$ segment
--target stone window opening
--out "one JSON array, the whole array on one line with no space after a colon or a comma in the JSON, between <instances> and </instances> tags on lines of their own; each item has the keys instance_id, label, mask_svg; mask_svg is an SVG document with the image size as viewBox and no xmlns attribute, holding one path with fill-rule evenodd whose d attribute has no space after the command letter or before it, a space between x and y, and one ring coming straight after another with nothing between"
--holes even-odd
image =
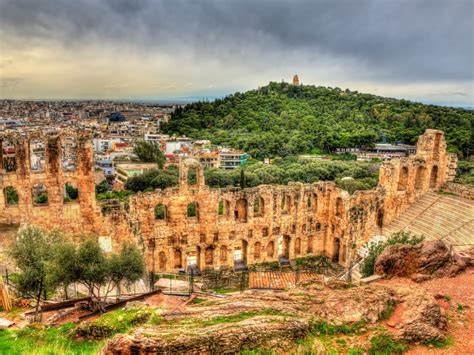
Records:
<instances>
[{"instance_id":1,"label":"stone window opening","mask_svg":"<svg viewBox=\"0 0 474 355\"><path fill-rule=\"evenodd\" d=\"M438 173L438 168L436 165L432 167L430 178L430 188L435 188L437 183Z\"/></svg>"},{"instance_id":2,"label":"stone window opening","mask_svg":"<svg viewBox=\"0 0 474 355\"><path fill-rule=\"evenodd\" d=\"M214 262L214 248L211 246L210 246L205 249L205 262L206 266L212 266Z\"/></svg>"},{"instance_id":3,"label":"stone window opening","mask_svg":"<svg viewBox=\"0 0 474 355\"><path fill-rule=\"evenodd\" d=\"M247 238L250 239L253 237L253 230L249 229L247 233Z\"/></svg>"},{"instance_id":4,"label":"stone window opening","mask_svg":"<svg viewBox=\"0 0 474 355\"><path fill-rule=\"evenodd\" d=\"M266 252L267 256L267 258L272 259L274 256L274 243L275 242L271 241L267 244Z\"/></svg>"},{"instance_id":5,"label":"stone window opening","mask_svg":"<svg viewBox=\"0 0 474 355\"><path fill-rule=\"evenodd\" d=\"M313 236L308 236L307 243L307 253L309 254L313 253L313 248L314 240Z\"/></svg>"},{"instance_id":6,"label":"stone window opening","mask_svg":"<svg viewBox=\"0 0 474 355\"><path fill-rule=\"evenodd\" d=\"M9 206L14 206L19 204L19 195L17 190L12 186L8 186L4 188L5 205L8 207Z\"/></svg>"},{"instance_id":7,"label":"stone window opening","mask_svg":"<svg viewBox=\"0 0 474 355\"><path fill-rule=\"evenodd\" d=\"M220 200L218 204L218 215L223 215L224 213L224 201L222 200Z\"/></svg>"},{"instance_id":8,"label":"stone window opening","mask_svg":"<svg viewBox=\"0 0 474 355\"><path fill-rule=\"evenodd\" d=\"M247 220L247 200L243 198L237 200L234 212L235 218L236 221L241 222L246 222Z\"/></svg>"},{"instance_id":9,"label":"stone window opening","mask_svg":"<svg viewBox=\"0 0 474 355\"><path fill-rule=\"evenodd\" d=\"M291 196L290 196L287 194L283 194L281 201L281 213L284 214L289 213L291 208Z\"/></svg>"},{"instance_id":10,"label":"stone window opening","mask_svg":"<svg viewBox=\"0 0 474 355\"><path fill-rule=\"evenodd\" d=\"M232 230L229 234L229 240L234 240L235 238L235 232L233 231Z\"/></svg>"},{"instance_id":11,"label":"stone window opening","mask_svg":"<svg viewBox=\"0 0 474 355\"><path fill-rule=\"evenodd\" d=\"M188 185L192 186L197 184L197 176L198 176L197 172L197 168L190 168L188 171L187 177L187 181Z\"/></svg>"},{"instance_id":12,"label":"stone window opening","mask_svg":"<svg viewBox=\"0 0 474 355\"><path fill-rule=\"evenodd\" d=\"M418 190L422 189L425 176L425 167L421 166L420 165L417 169L416 173L415 182L415 189Z\"/></svg>"},{"instance_id":13,"label":"stone window opening","mask_svg":"<svg viewBox=\"0 0 474 355\"><path fill-rule=\"evenodd\" d=\"M77 166L77 146L74 137L67 136L61 141L62 163L62 169L65 171L75 171Z\"/></svg>"},{"instance_id":14,"label":"stone window opening","mask_svg":"<svg viewBox=\"0 0 474 355\"><path fill-rule=\"evenodd\" d=\"M260 197L256 198L258 199L255 199L253 207L254 215L255 216L259 216L259 217L264 215L264 208L265 202L264 204L264 199Z\"/></svg>"},{"instance_id":15,"label":"stone window opening","mask_svg":"<svg viewBox=\"0 0 474 355\"><path fill-rule=\"evenodd\" d=\"M342 217L344 212L344 209L343 202L342 198L338 197L336 201L336 216L338 217Z\"/></svg>"},{"instance_id":16,"label":"stone window opening","mask_svg":"<svg viewBox=\"0 0 474 355\"><path fill-rule=\"evenodd\" d=\"M340 261L339 260L340 254L339 256L340 250L340 240L339 238L335 238L334 240L333 253L332 261L336 263Z\"/></svg>"},{"instance_id":17,"label":"stone window opening","mask_svg":"<svg viewBox=\"0 0 474 355\"><path fill-rule=\"evenodd\" d=\"M30 166L32 172L37 173L44 172L45 168L45 145L44 141L38 139L34 139L29 142L30 156Z\"/></svg>"},{"instance_id":18,"label":"stone window opening","mask_svg":"<svg viewBox=\"0 0 474 355\"><path fill-rule=\"evenodd\" d=\"M408 168L406 167L402 167L399 174L398 187L398 191L405 191L407 190L408 178L408 173L409 175Z\"/></svg>"},{"instance_id":19,"label":"stone window opening","mask_svg":"<svg viewBox=\"0 0 474 355\"><path fill-rule=\"evenodd\" d=\"M318 202L318 195L316 193L312 193L311 195L312 203L312 207L313 211L317 212Z\"/></svg>"},{"instance_id":20,"label":"stone window opening","mask_svg":"<svg viewBox=\"0 0 474 355\"><path fill-rule=\"evenodd\" d=\"M316 226L316 232L320 232L321 230L321 223L317 223Z\"/></svg>"},{"instance_id":21,"label":"stone window opening","mask_svg":"<svg viewBox=\"0 0 474 355\"><path fill-rule=\"evenodd\" d=\"M204 234L200 234L200 243L205 243L206 241L206 235Z\"/></svg>"},{"instance_id":22,"label":"stone window opening","mask_svg":"<svg viewBox=\"0 0 474 355\"><path fill-rule=\"evenodd\" d=\"M174 267L175 269L179 269L182 268L182 254L180 249L176 249L174 252Z\"/></svg>"},{"instance_id":23,"label":"stone window opening","mask_svg":"<svg viewBox=\"0 0 474 355\"><path fill-rule=\"evenodd\" d=\"M63 199L64 203L68 203L77 201L79 197L79 192L78 188L74 187L71 183L66 183L64 186L64 190L63 195L64 193Z\"/></svg>"},{"instance_id":24,"label":"stone window opening","mask_svg":"<svg viewBox=\"0 0 474 355\"><path fill-rule=\"evenodd\" d=\"M197 218L199 217L198 210L198 206L197 202L192 202L187 205L187 217L189 218L193 218L193 217Z\"/></svg>"},{"instance_id":25,"label":"stone window opening","mask_svg":"<svg viewBox=\"0 0 474 355\"><path fill-rule=\"evenodd\" d=\"M164 252L162 250L159 254L159 270L162 271L166 270L166 256Z\"/></svg>"},{"instance_id":26,"label":"stone window opening","mask_svg":"<svg viewBox=\"0 0 474 355\"><path fill-rule=\"evenodd\" d=\"M267 237L269 233L268 231L268 227L264 227L262 230L262 237Z\"/></svg>"},{"instance_id":27,"label":"stone window opening","mask_svg":"<svg viewBox=\"0 0 474 355\"><path fill-rule=\"evenodd\" d=\"M307 207L308 209L312 207L312 201L311 194L308 194L307 199Z\"/></svg>"},{"instance_id":28,"label":"stone window opening","mask_svg":"<svg viewBox=\"0 0 474 355\"><path fill-rule=\"evenodd\" d=\"M17 166L16 161L17 163L16 156L16 149L15 145L8 140L0 140L0 170L4 169L6 173L15 172Z\"/></svg>"},{"instance_id":29,"label":"stone window opening","mask_svg":"<svg viewBox=\"0 0 474 355\"><path fill-rule=\"evenodd\" d=\"M48 205L48 192L47 187L43 184L35 184L32 189L32 195L33 205L40 206L44 205Z\"/></svg>"},{"instance_id":30,"label":"stone window opening","mask_svg":"<svg viewBox=\"0 0 474 355\"><path fill-rule=\"evenodd\" d=\"M167 209L165 205L161 203L155 206L154 212L155 220L166 220L167 218Z\"/></svg>"},{"instance_id":31,"label":"stone window opening","mask_svg":"<svg viewBox=\"0 0 474 355\"><path fill-rule=\"evenodd\" d=\"M219 240L219 233L215 232L217 233L214 233L213 237L213 241L216 242L220 241Z\"/></svg>"},{"instance_id":32,"label":"stone window opening","mask_svg":"<svg viewBox=\"0 0 474 355\"><path fill-rule=\"evenodd\" d=\"M295 244L294 248L295 252L295 255L300 255L301 251L301 240L300 238L296 238L295 240Z\"/></svg>"},{"instance_id":33,"label":"stone window opening","mask_svg":"<svg viewBox=\"0 0 474 355\"><path fill-rule=\"evenodd\" d=\"M223 246L220 247L220 259L221 263L226 263L227 261L227 247L223 245Z\"/></svg>"},{"instance_id":34,"label":"stone window opening","mask_svg":"<svg viewBox=\"0 0 474 355\"><path fill-rule=\"evenodd\" d=\"M256 242L254 245L254 260L259 260L261 256L261 244L260 242Z\"/></svg>"}]
</instances>

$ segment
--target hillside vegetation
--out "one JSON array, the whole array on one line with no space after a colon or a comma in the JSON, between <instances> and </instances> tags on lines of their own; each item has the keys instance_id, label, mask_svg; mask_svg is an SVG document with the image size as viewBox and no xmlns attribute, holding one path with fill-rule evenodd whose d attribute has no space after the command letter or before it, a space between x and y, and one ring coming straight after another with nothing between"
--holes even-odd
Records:
<instances>
[{"instance_id":1,"label":"hillside vegetation","mask_svg":"<svg viewBox=\"0 0 474 355\"><path fill-rule=\"evenodd\" d=\"M385 137L389 143L398 141L413 145L426 128L436 128L445 131L449 150L465 157L474 152L474 112L470 110L429 105L333 88L310 86L296 86L286 83L270 83L269 85L243 93L236 93L212 102L196 102L176 111L169 122L162 125L163 131L170 134L184 134L195 139L210 139L213 143L226 145L242 149L258 159L269 157L293 155L301 153L329 152L339 147L366 147L381 141Z\"/></svg>"}]
</instances>

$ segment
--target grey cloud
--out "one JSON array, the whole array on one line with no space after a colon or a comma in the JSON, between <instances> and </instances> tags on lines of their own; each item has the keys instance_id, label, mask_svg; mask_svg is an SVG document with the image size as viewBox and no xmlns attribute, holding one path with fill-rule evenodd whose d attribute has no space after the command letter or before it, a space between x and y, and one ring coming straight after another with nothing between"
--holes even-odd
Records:
<instances>
[{"instance_id":1,"label":"grey cloud","mask_svg":"<svg viewBox=\"0 0 474 355\"><path fill-rule=\"evenodd\" d=\"M155 50L173 54L184 50L194 57L215 59L224 63L233 62L242 65L258 65L258 60L268 60L272 63L297 57L317 65L320 57L347 60L358 65L351 70L354 77L365 75L371 80L396 81L468 81L474 78L474 2L470 0L335 0L320 1L292 0L285 1L253 0L226 1L218 0L193 1L179 0L106 0L102 1L88 0L0 0L0 38L5 41L14 41L18 46L37 45L47 41L58 41L62 46L77 48L84 44L95 43L116 48L118 57L125 47L144 53Z\"/></svg>"}]
</instances>

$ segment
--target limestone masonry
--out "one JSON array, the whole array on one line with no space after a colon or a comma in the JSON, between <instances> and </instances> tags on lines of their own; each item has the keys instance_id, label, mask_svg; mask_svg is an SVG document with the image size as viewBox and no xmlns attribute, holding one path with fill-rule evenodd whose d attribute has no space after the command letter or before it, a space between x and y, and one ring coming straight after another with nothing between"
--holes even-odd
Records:
<instances>
[{"instance_id":1,"label":"limestone masonry","mask_svg":"<svg viewBox=\"0 0 474 355\"><path fill-rule=\"evenodd\" d=\"M369 191L359 191L351 195L331 182L318 182L313 184L291 183L287 186L262 185L255 188L242 189L236 188L212 189L205 185L203 169L195 159L181 160L179 187L132 195L128 202L111 201L97 203L95 197L93 152L90 138L68 131L49 133L32 133L27 136L14 133L0 135L0 147L15 147L5 154L5 149L0 149L0 225L34 224L50 229L56 227L75 237L84 235L96 235L104 249L117 250L123 241L133 242L142 246L146 257L147 266L150 271L175 271L194 263L201 269L235 265L233 261L244 261L247 265L269 261L278 261L281 256L288 259L309 255L327 255L344 266L349 266L356 250L372 237L381 233L382 229L425 193L439 189L454 178L456 166L456 156L447 153L443 131L429 129L418 139L416 156L383 162L381 167L378 187ZM68 202L63 198L66 183L78 189L78 199ZM47 203L37 204L34 195L39 187L48 194ZM17 204L9 204L5 192L14 187L19 197ZM196 170L196 184L188 184L188 172ZM39 160L32 156L38 151L40 156Z\"/></svg>"}]
</instances>

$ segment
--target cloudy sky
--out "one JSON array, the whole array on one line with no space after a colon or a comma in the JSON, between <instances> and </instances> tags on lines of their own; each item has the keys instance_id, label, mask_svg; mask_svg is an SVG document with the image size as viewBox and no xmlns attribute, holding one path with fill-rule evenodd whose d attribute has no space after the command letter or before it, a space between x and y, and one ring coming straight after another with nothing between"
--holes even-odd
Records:
<instances>
[{"instance_id":1,"label":"cloudy sky","mask_svg":"<svg viewBox=\"0 0 474 355\"><path fill-rule=\"evenodd\" d=\"M272 81L290 80L296 72L304 83L345 88L387 96L400 97L433 103L474 106L474 0L290 0L286 1L246 0L165 0L0 0L0 98L63 98L158 99L221 96L231 92L252 89Z\"/></svg>"}]
</instances>

